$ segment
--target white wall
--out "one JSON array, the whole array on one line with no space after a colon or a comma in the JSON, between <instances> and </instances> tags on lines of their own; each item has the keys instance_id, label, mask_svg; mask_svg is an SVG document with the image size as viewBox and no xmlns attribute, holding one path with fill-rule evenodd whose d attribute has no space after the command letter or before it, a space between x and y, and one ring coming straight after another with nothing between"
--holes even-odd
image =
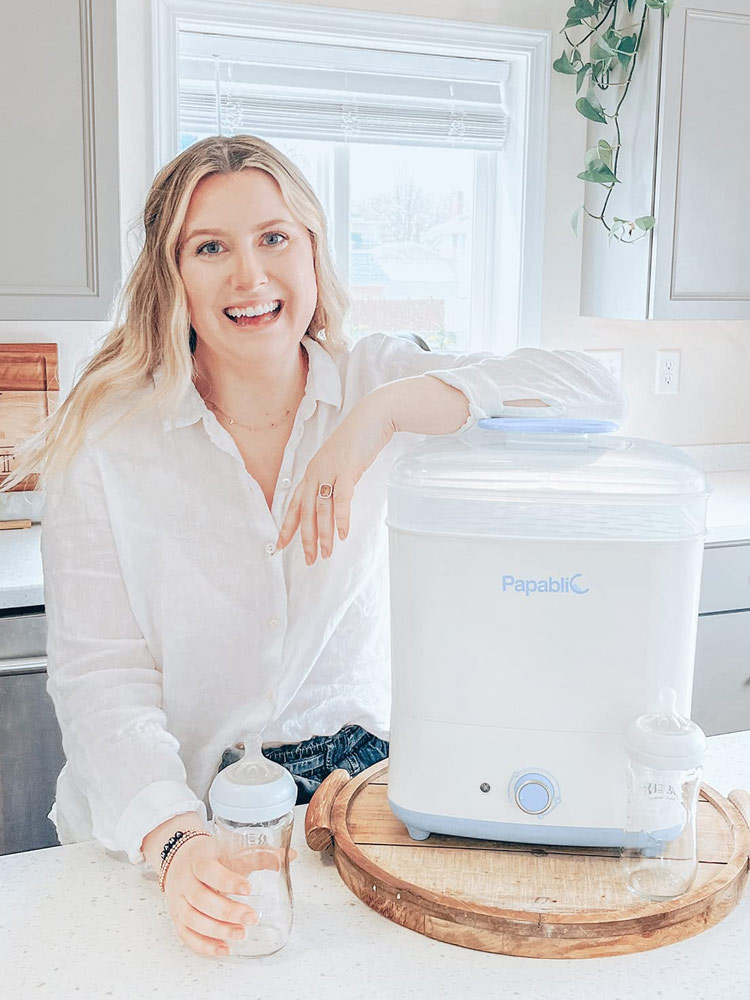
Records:
<instances>
[{"instance_id":1,"label":"white wall","mask_svg":"<svg viewBox=\"0 0 750 1000\"><path fill-rule=\"evenodd\" d=\"M632 410L623 430L631 435L654 438L678 445L750 442L750 404L745 386L750 372L750 321L631 322L583 318L578 315L581 248L570 227L570 215L583 199L583 184L575 178L582 167L586 128L584 119L574 110L574 88L571 79L552 73L542 313L542 346L546 348L621 348L623 352L623 377ZM138 216L152 176L151 23L149 0L118 0L121 198L124 231ZM442 0L441 18L551 30L555 56L561 48L559 32L570 0ZM104 323L0 323L0 341L56 340L60 345L62 385L65 390L76 364L106 327ZM427 0L319 0L321 6L432 16L435 6ZM680 393L674 397L653 394L655 355L659 348L681 349Z\"/></svg>"}]
</instances>

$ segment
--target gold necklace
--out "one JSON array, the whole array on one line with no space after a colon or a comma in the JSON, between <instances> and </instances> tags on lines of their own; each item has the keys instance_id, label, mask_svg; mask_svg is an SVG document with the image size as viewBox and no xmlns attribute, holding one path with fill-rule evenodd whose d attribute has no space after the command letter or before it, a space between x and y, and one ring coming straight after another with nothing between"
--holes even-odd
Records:
<instances>
[{"instance_id":1,"label":"gold necklace","mask_svg":"<svg viewBox=\"0 0 750 1000\"><path fill-rule=\"evenodd\" d=\"M213 400L205 399L206 403L223 415L228 419L230 426L235 424L239 426L254 432L275 429L290 413L294 405L289 406L279 418L266 427L253 427L243 423L230 416L227 412L222 409Z\"/></svg>"},{"instance_id":2,"label":"gold necklace","mask_svg":"<svg viewBox=\"0 0 750 1000\"><path fill-rule=\"evenodd\" d=\"M289 415L294 407L294 402L284 411L282 415L273 422L268 427L253 427L237 420L225 411L214 401L206 397L205 402L220 413L226 417L230 425L237 425L252 432L265 431L274 429L282 423ZM304 375L306 380L308 369L308 362L307 353L304 351Z\"/></svg>"}]
</instances>

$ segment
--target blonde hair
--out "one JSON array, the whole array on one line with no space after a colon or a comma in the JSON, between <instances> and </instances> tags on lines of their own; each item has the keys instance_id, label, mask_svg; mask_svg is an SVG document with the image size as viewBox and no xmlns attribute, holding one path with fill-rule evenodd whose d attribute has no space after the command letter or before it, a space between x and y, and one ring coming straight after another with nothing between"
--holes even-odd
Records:
<instances>
[{"instance_id":1,"label":"blonde hair","mask_svg":"<svg viewBox=\"0 0 750 1000\"><path fill-rule=\"evenodd\" d=\"M335 270L328 246L327 224L321 204L301 171L279 150L256 135L211 136L188 147L157 173L147 197L143 217L145 242L134 266L115 303L113 328L90 360L63 404L43 422L40 430L17 450L18 466L0 487L2 493L35 472L39 474L38 488L67 466L82 442L91 420L103 403L115 397L127 403L122 419L133 415L147 403L170 413L194 377L193 347L195 335L191 328L186 295L178 267L178 245L191 196L200 180L212 174L226 174L249 168L263 169L277 181L284 199L294 217L310 234L318 292L317 305L306 332L332 353L348 349L342 323L349 306L348 295ZM150 385L157 369L161 375L149 396L137 391Z\"/></svg>"}]
</instances>

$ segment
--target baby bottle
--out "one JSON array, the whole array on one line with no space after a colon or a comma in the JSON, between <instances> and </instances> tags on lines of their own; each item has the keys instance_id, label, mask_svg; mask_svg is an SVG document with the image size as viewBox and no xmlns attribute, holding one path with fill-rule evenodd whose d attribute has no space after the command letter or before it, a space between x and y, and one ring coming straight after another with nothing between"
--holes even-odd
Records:
<instances>
[{"instance_id":1,"label":"baby bottle","mask_svg":"<svg viewBox=\"0 0 750 1000\"><path fill-rule=\"evenodd\" d=\"M697 809L706 739L702 730L694 722L676 712L676 691L666 686L660 690L657 712L642 715L628 725L624 733L626 756L627 793L626 846L624 853L625 878L628 889L640 897L651 900L669 900L689 890L697 873Z\"/></svg>"},{"instance_id":2,"label":"baby bottle","mask_svg":"<svg viewBox=\"0 0 750 1000\"><path fill-rule=\"evenodd\" d=\"M261 738L254 734L245 738L245 754L239 761L226 767L215 776L209 791L209 800L213 814L213 826L222 864L246 878L250 886L250 895L229 897L248 904L257 914L257 924L247 925L245 938L239 942L227 941L231 954L256 957L273 954L288 942L292 924L293 902L289 868L289 852L297 791L294 779L286 769L261 755Z\"/></svg>"}]
</instances>

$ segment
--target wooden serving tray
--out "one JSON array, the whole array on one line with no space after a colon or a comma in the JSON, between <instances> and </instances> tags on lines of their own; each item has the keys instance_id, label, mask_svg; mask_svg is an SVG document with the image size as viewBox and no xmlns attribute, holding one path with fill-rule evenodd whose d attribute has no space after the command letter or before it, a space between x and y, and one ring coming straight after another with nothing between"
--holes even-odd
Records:
<instances>
[{"instance_id":1,"label":"wooden serving tray","mask_svg":"<svg viewBox=\"0 0 750 1000\"><path fill-rule=\"evenodd\" d=\"M432 938L482 951L541 958L588 958L644 951L686 939L719 922L738 903L748 878L750 847L750 793L732 792L728 801L707 785L702 785L698 819L699 871L691 891L674 900L654 904L634 897L624 885L623 860L618 849L539 846L435 835L422 842L413 841L387 802L387 760L351 778L346 770L336 770L320 785L306 811L305 832L308 845L315 851L333 851L336 866L345 884L365 903L393 921Z\"/></svg>"}]
</instances>

